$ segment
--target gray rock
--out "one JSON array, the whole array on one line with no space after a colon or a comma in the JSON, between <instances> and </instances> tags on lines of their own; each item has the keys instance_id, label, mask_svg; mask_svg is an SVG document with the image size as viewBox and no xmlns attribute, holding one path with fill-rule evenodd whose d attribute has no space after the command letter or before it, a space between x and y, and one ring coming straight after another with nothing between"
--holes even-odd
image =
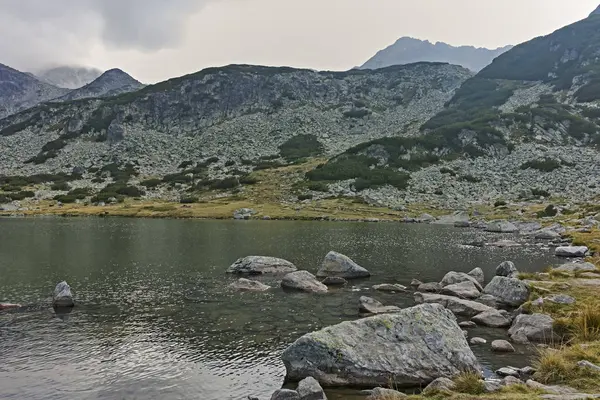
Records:
<instances>
[{"instance_id":1,"label":"gray rock","mask_svg":"<svg viewBox=\"0 0 600 400\"><path fill-rule=\"evenodd\" d=\"M517 278L519 273L514 263L510 261L505 261L496 267L496 276L499 276L513 278Z\"/></svg>"},{"instance_id":2,"label":"gray rock","mask_svg":"<svg viewBox=\"0 0 600 400\"><path fill-rule=\"evenodd\" d=\"M414 296L416 303L440 304L454 313L455 315L469 317L473 317L483 312L491 310L491 308L480 303L455 297L438 294L416 292Z\"/></svg>"},{"instance_id":3,"label":"gray rock","mask_svg":"<svg viewBox=\"0 0 600 400\"><path fill-rule=\"evenodd\" d=\"M337 252L331 251L326 256L321 267L317 273L317 277L328 277L332 276L337 277L341 277L347 279L351 279L369 277L370 273L364 268L360 266L346 256Z\"/></svg>"},{"instance_id":4,"label":"gray rock","mask_svg":"<svg viewBox=\"0 0 600 400\"><path fill-rule=\"evenodd\" d=\"M301 400L327 400L326 396L323 389L316 379L308 377L299 382L297 390Z\"/></svg>"},{"instance_id":5,"label":"gray rock","mask_svg":"<svg viewBox=\"0 0 600 400\"><path fill-rule=\"evenodd\" d=\"M392 382L399 386L414 386L425 385L440 377L453 377L465 371L479 372L480 367L466 341L451 312L436 304L426 304L402 310L396 314L381 315L339 324L303 336L285 350L282 357L287 373L288 380L297 381L312 375L324 386L346 386L363 387L384 386Z\"/></svg>"},{"instance_id":6,"label":"gray rock","mask_svg":"<svg viewBox=\"0 0 600 400\"><path fill-rule=\"evenodd\" d=\"M366 296L362 296L359 300L359 310L361 313L376 314L392 313L399 312L400 308L393 306L385 306L378 301L372 298Z\"/></svg>"},{"instance_id":7,"label":"gray rock","mask_svg":"<svg viewBox=\"0 0 600 400\"><path fill-rule=\"evenodd\" d=\"M501 380L493 379L486 379L484 382L484 389L486 393L493 393L501 390L503 386Z\"/></svg>"},{"instance_id":8,"label":"gray rock","mask_svg":"<svg viewBox=\"0 0 600 400\"><path fill-rule=\"evenodd\" d=\"M503 239L495 242L489 243L488 245L493 247L504 248L517 247L521 246L521 244L517 242L512 240Z\"/></svg>"},{"instance_id":9,"label":"gray rock","mask_svg":"<svg viewBox=\"0 0 600 400\"><path fill-rule=\"evenodd\" d=\"M497 300L501 304L513 307L517 307L523 304L529 299L530 291L530 287L518 279L514 279L501 276L495 276L489 284L484 289L483 293L494 296Z\"/></svg>"},{"instance_id":10,"label":"gray rock","mask_svg":"<svg viewBox=\"0 0 600 400\"><path fill-rule=\"evenodd\" d=\"M472 320L479 325L498 328L511 326L511 320L507 318L503 313L494 309L492 309L481 313L473 317Z\"/></svg>"},{"instance_id":11,"label":"gray rock","mask_svg":"<svg viewBox=\"0 0 600 400\"><path fill-rule=\"evenodd\" d=\"M489 307L494 308L498 308L498 301L494 296L487 294L482 294L476 301Z\"/></svg>"},{"instance_id":12,"label":"gray rock","mask_svg":"<svg viewBox=\"0 0 600 400\"><path fill-rule=\"evenodd\" d=\"M242 278L230 284L228 288L241 291L253 291L260 292L269 290L271 287L260 282L246 279Z\"/></svg>"},{"instance_id":13,"label":"gray rock","mask_svg":"<svg viewBox=\"0 0 600 400\"><path fill-rule=\"evenodd\" d=\"M529 233L537 231L541 229L542 225L538 222L517 222L513 224L518 228L518 230L522 233Z\"/></svg>"},{"instance_id":14,"label":"gray rock","mask_svg":"<svg viewBox=\"0 0 600 400\"><path fill-rule=\"evenodd\" d=\"M585 257L589 249L585 246L565 246L563 247L557 247L555 250L555 255L561 257L570 257L574 258L579 257Z\"/></svg>"},{"instance_id":15,"label":"gray rock","mask_svg":"<svg viewBox=\"0 0 600 400\"><path fill-rule=\"evenodd\" d=\"M477 267L469 272L468 275L476 279L477 282L483 287L485 280L485 278L483 270L481 268Z\"/></svg>"},{"instance_id":16,"label":"gray rock","mask_svg":"<svg viewBox=\"0 0 600 400\"><path fill-rule=\"evenodd\" d=\"M278 390L272 395L271 400L300 400L300 397L297 391L293 390L285 389L281 389L279 390Z\"/></svg>"},{"instance_id":17,"label":"gray rock","mask_svg":"<svg viewBox=\"0 0 600 400\"><path fill-rule=\"evenodd\" d=\"M366 400L396 400L402 398L409 397L405 394L391 389L381 388L374 388L369 395Z\"/></svg>"},{"instance_id":18,"label":"gray rock","mask_svg":"<svg viewBox=\"0 0 600 400\"><path fill-rule=\"evenodd\" d=\"M441 377L436 379L432 382L423 390L423 394L426 395L437 392L442 391L452 391L455 386L454 382L448 378L444 377Z\"/></svg>"},{"instance_id":19,"label":"gray rock","mask_svg":"<svg viewBox=\"0 0 600 400\"><path fill-rule=\"evenodd\" d=\"M424 283L418 286L417 291L422 292L438 293L442 290L442 286L440 283L434 282L430 282L432 283Z\"/></svg>"},{"instance_id":20,"label":"gray rock","mask_svg":"<svg viewBox=\"0 0 600 400\"><path fill-rule=\"evenodd\" d=\"M490 232L501 233L510 233L517 232L518 228L513 224L507 221L503 220L502 221L498 221L490 222L487 226L486 231Z\"/></svg>"},{"instance_id":21,"label":"gray rock","mask_svg":"<svg viewBox=\"0 0 600 400\"><path fill-rule=\"evenodd\" d=\"M374 290L386 292L401 292L406 290L407 289L405 286L398 284L382 284L378 285L374 285L373 288Z\"/></svg>"},{"instance_id":22,"label":"gray rock","mask_svg":"<svg viewBox=\"0 0 600 400\"><path fill-rule=\"evenodd\" d=\"M481 293L472 281L463 282L446 286L442 289L441 293L446 295L458 297L468 299L475 299L479 297Z\"/></svg>"},{"instance_id":23,"label":"gray rock","mask_svg":"<svg viewBox=\"0 0 600 400\"><path fill-rule=\"evenodd\" d=\"M519 379L518 377L512 376L506 376L502 381L502 385L505 386L520 385L524 383L524 382Z\"/></svg>"},{"instance_id":24,"label":"gray rock","mask_svg":"<svg viewBox=\"0 0 600 400\"><path fill-rule=\"evenodd\" d=\"M536 371L533 367L529 366L527 366L520 369L519 370L520 375L523 377L532 376Z\"/></svg>"},{"instance_id":25,"label":"gray rock","mask_svg":"<svg viewBox=\"0 0 600 400\"><path fill-rule=\"evenodd\" d=\"M454 227L464 228L468 228L471 226L471 222L467 220L460 220L454 222Z\"/></svg>"},{"instance_id":26,"label":"gray rock","mask_svg":"<svg viewBox=\"0 0 600 400\"><path fill-rule=\"evenodd\" d=\"M546 343L550 343L558 339L553 330L553 320L550 316L543 314L521 314L516 317L508 333L513 339L520 339L517 341L522 342L524 337L530 342Z\"/></svg>"},{"instance_id":27,"label":"gray rock","mask_svg":"<svg viewBox=\"0 0 600 400\"><path fill-rule=\"evenodd\" d=\"M70 286L64 281L57 284L54 291L53 296L53 307L74 307L74 302Z\"/></svg>"},{"instance_id":28,"label":"gray rock","mask_svg":"<svg viewBox=\"0 0 600 400\"><path fill-rule=\"evenodd\" d=\"M536 232L534 237L536 238L534 239L545 240L553 240L558 239L562 236L560 234L554 231L550 230L541 230L537 232Z\"/></svg>"},{"instance_id":29,"label":"gray rock","mask_svg":"<svg viewBox=\"0 0 600 400\"><path fill-rule=\"evenodd\" d=\"M526 385L530 388L543 391L549 393L559 395L571 394L578 393L576 389L567 386L553 385L545 385L530 379L526 381Z\"/></svg>"},{"instance_id":30,"label":"gray rock","mask_svg":"<svg viewBox=\"0 0 600 400\"><path fill-rule=\"evenodd\" d=\"M476 247L484 247L487 241L486 238L480 235L479 235L475 237L475 238L468 242L464 243L464 245Z\"/></svg>"},{"instance_id":31,"label":"gray rock","mask_svg":"<svg viewBox=\"0 0 600 400\"><path fill-rule=\"evenodd\" d=\"M441 282L440 282L443 287L464 282L472 282L479 291L481 291L482 287L477 280L473 277L465 273L451 271L446 274L443 278Z\"/></svg>"},{"instance_id":32,"label":"gray rock","mask_svg":"<svg viewBox=\"0 0 600 400\"><path fill-rule=\"evenodd\" d=\"M435 221L435 217L434 217L429 214L425 213L418 217L418 220L421 222L428 223L434 221Z\"/></svg>"},{"instance_id":33,"label":"gray rock","mask_svg":"<svg viewBox=\"0 0 600 400\"><path fill-rule=\"evenodd\" d=\"M322 280L322 283L328 286L342 286L347 284L347 282L344 278L338 277L326 277L326 278Z\"/></svg>"},{"instance_id":34,"label":"gray rock","mask_svg":"<svg viewBox=\"0 0 600 400\"><path fill-rule=\"evenodd\" d=\"M316 279L317 278L308 271L297 271L288 274L284 276L281 282L281 287L289 289L297 290L307 292L320 293L324 293L328 291L328 287Z\"/></svg>"},{"instance_id":35,"label":"gray rock","mask_svg":"<svg viewBox=\"0 0 600 400\"><path fill-rule=\"evenodd\" d=\"M514 348L508 341L504 340L494 340L491 345L491 348L493 352L515 352Z\"/></svg>"},{"instance_id":36,"label":"gray rock","mask_svg":"<svg viewBox=\"0 0 600 400\"><path fill-rule=\"evenodd\" d=\"M600 372L600 366L594 364L590 362L585 360L582 360L577 363L578 367L583 368L588 368Z\"/></svg>"},{"instance_id":37,"label":"gray rock","mask_svg":"<svg viewBox=\"0 0 600 400\"><path fill-rule=\"evenodd\" d=\"M544 301L547 301L558 304L569 305L574 304L577 300L573 297L568 295L558 294L559 295L554 295L544 298Z\"/></svg>"},{"instance_id":38,"label":"gray rock","mask_svg":"<svg viewBox=\"0 0 600 400\"><path fill-rule=\"evenodd\" d=\"M423 284L424 283L416 279L412 279L411 284L410 282L410 286L415 287L415 288Z\"/></svg>"},{"instance_id":39,"label":"gray rock","mask_svg":"<svg viewBox=\"0 0 600 400\"><path fill-rule=\"evenodd\" d=\"M484 339L479 337L473 337L470 341L471 344L475 345L486 344L487 342L488 341Z\"/></svg>"},{"instance_id":40,"label":"gray rock","mask_svg":"<svg viewBox=\"0 0 600 400\"><path fill-rule=\"evenodd\" d=\"M293 272L297 270L296 266L289 261L273 257L253 256L250 256L238 259L235 263L231 265L226 273L239 274L259 275L262 274L281 274Z\"/></svg>"},{"instance_id":41,"label":"gray rock","mask_svg":"<svg viewBox=\"0 0 600 400\"><path fill-rule=\"evenodd\" d=\"M459 325L462 328L473 328L477 326L476 323L475 323L471 321L462 321L464 322L460 322Z\"/></svg>"},{"instance_id":42,"label":"gray rock","mask_svg":"<svg viewBox=\"0 0 600 400\"><path fill-rule=\"evenodd\" d=\"M595 265L591 263L587 262L582 262L578 263L573 261L573 263L569 263L558 266L553 269L557 271L567 272L571 272L571 273L583 271L598 271Z\"/></svg>"},{"instance_id":43,"label":"gray rock","mask_svg":"<svg viewBox=\"0 0 600 400\"><path fill-rule=\"evenodd\" d=\"M496 374L501 377L513 376L518 378L520 375L520 371L511 367L504 367L497 370L496 369Z\"/></svg>"}]
</instances>

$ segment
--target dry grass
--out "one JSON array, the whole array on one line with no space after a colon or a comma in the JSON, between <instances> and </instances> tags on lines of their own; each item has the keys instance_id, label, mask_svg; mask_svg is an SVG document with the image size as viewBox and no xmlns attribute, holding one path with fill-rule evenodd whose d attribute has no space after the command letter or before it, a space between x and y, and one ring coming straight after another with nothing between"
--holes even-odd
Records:
<instances>
[{"instance_id":1,"label":"dry grass","mask_svg":"<svg viewBox=\"0 0 600 400\"><path fill-rule=\"evenodd\" d=\"M460 393L466 394L475 395L481 394L485 392L485 388L480 374L472 372L465 372L454 378L455 387L454 385L453 391Z\"/></svg>"},{"instance_id":2,"label":"dry grass","mask_svg":"<svg viewBox=\"0 0 600 400\"><path fill-rule=\"evenodd\" d=\"M577 367L577 361L586 360L596 364L600 362L600 342L585 344L577 344L570 346L565 346L559 349L546 349L541 351L539 358L534 365L537 370L534 378L540 382L546 384L565 384L583 390L598 390L600 383L600 372L591 369Z\"/></svg>"}]
</instances>

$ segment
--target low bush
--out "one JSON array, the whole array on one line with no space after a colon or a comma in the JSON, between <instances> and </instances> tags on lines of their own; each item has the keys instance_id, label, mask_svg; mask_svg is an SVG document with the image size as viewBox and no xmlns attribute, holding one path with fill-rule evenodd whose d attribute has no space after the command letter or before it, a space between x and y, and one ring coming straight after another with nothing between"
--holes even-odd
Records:
<instances>
[{"instance_id":1,"label":"low bush","mask_svg":"<svg viewBox=\"0 0 600 400\"><path fill-rule=\"evenodd\" d=\"M320 192L325 192L323 193L329 192L329 187L326 183L322 182L311 182L310 184L309 182L308 189L310 190Z\"/></svg>"},{"instance_id":2,"label":"low bush","mask_svg":"<svg viewBox=\"0 0 600 400\"><path fill-rule=\"evenodd\" d=\"M70 186L65 182L58 182L60 183L56 183L51 186L51 190L58 191L68 191L70 190Z\"/></svg>"},{"instance_id":3,"label":"low bush","mask_svg":"<svg viewBox=\"0 0 600 400\"><path fill-rule=\"evenodd\" d=\"M500 207L508 205L506 204L508 203L504 200L498 200L494 203L494 207Z\"/></svg>"},{"instance_id":4,"label":"low bush","mask_svg":"<svg viewBox=\"0 0 600 400\"><path fill-rule=\"evenodd\" d=\"M148 188L155 188L161 184L162 182L162 180L160 179L155 178L151 179L145 180L141 182L140 181L140 185L145 187Z\"/></svg>"},{"instance_id":5,"label":"low bush","mask_svg":"<svg viewBox=\"0 0 600 400\"><path fill-rule=\"evenodd\" d=\"M481 179L477 177L470 175L464 175L459 178L459 180L473 183L477 183L481 181Z\"/></svg>"},{"instance_id":6,"label":"low bush","mask_svg":"<svg viewBox=\"0 0 600 400\"><path fill-rule=\"evenodd\" d=\"M74 203L77 201L77 198L73 196L69 195L58 195L54 197L54 200L65 204Z\"/></svg>"},{"instance_id":7,"label":"low bush","mask_svg":"<svg viewBox=\"0 0 600 400\"><path fill-rule=\"evenodd\" d=\"M540 218L549 217L553 217L557 215L558 211L558 209L553 205L549 205L542 211L537 212L537 216Z\"/></svg>"},{"instance_id":8,"label":"low bush","mask_svg":"<svg viewBox=\"0 0 600 400\"><path fill-rule=\"evenodd\" d=\"M18 201L23 200L27 198L31 198L35 197L35 193L31 191L22 191L18 192L8 193L5 195L14 201Z\"/></svg>"},{"instance_id":9,"label":"low bush","mask_svg":"<svg viewBox=\"0 0 600 400\"><path fill-rule=\"evenodd\" d=\"M198 197L184 197L180 199L180 203L183 204L193 204L198 202L199 201Z\"/></svg>"},{"instance_id":10,"label":"low bush","mask_svg":"<svg viewBox=\"0 0 600 400\"><path fill-rule=\"evenodd\" d=\"M344 117L348 118L359 119L363 118L371 114L371 111L367 109L361 108L354 108L351 110L347 111L343 113Z\"/></svg>"},{"instance_id":11,"label":"low bush","mask_svg":"<svg viewBox=\"0 0 600 400\"><path fill-rule=\"evenodd\" d=\"M195 163L191 161L183 161L178 167L178 169L185 169L193 165Z\"/></svg>"},{"instance_id":12,"label":"low bush","mask_svg":"<svg viewBox=\"0 0 600 400\"><path fill-rule=\"evenodd\" d=\"M455 171L450 168L446 167L443 167L439 169L442 174L447 174L452 176L456 176L458 174Z\"/></svg>"},{"instance_id":13,"label":"low bush","mask_svg":"<svg viewBox=\"0 0 600 400\"><path fill-rule=\"evenodd\" d=\"M298 200L301 201L313 199L313 195L311 194L302 194L298 196Z\"/></svg>"},{"instance_id":14,"label":"low bush","mask_svg":"<svg viewBox=\"0 0 600 400\"><path fill-rule=\"evenodd\" d=\"M302 135L298 135L291 138L281 145L279 149L282 157L289 162L305 158L318 156L324 153L324 147L315 135L307 134Z\"/></svg>"},{"instance_id":15,"label":"low bush","mask_svg":"<svg viewBox=\"0 0 600 400\"><path fill-rule=\"evenodd\" d=\"M550 197L550 193L548 191L541 189L539 189L535 188L531 190L533 196L538 197Z\"/></svg>"},{"instance_id":16,"label":"low bush","mask_svg":"<svg viewBox=\"0 0 600 400\"><path fill-rule=\"evenodd\" d=\"M68 194L68 195L80 200L84 199L92 194L92 190L89 188L78 188L71 190Z\"/></svg>"},{"instance_id":17,"label":"low bush","mask_svg":"<svg viewBox=\"0 0 600 400\"><path fill-rule=\"evenodd\" d=\"M244 175L239 178L239 183L245 185L253 185L258 183L259 181L257 178L251 175Z\"/></svg>"},{"instance_id":18,"label":"low bush","mask_svg":"<svg viewBox=\"0 0 600 400\"><path fill-rule=\"evenodd\" d=\"M3 204L8 203L12 201L12 199L3 194L0 194L0 204Z\"/></svg>"},{"instance_id":19,"label":"low bush","mask_svg":"<svg viewBox=\"0 0 600 400\"><path fill-rule=\"evenodd\" d=\"M526 162L519 167L523 170L530 169L535 169L544 172L550 172L560 168L561 164L558 160L553 159L549 158L543 158L545 159L534 160Z\"/></svg>"},{"instance_id":20,"label":"low bush","mask_svg":"<svg viewBox=\"0 0 600 400\"><path fill-rule=\"evenodd\" d=\"M239 186L240 183L237 177L231 177L220 180L216 180L209 184L209 188L213 190L221 190L232 189L238 186Z\"/></svg>"},{"instance_id":21,"label":"low bush","mask_svg":"<svg viewBox=\"0 0 600 400\"><path fill-rule=\"evenodd\" d=\"M230 160L224 163L226 164L223 164L227 167L233 166L236 165L236 162L232 160Z\"/></svg>"},{"instance_id":22,"label":"low bush","mask_svg":"<svg viewBox=\"0 0 600 400\"><path fill-rule=\"evenodd\" d=\"M453 391L460 393L468 394L473 395L479 395L485 393L485 388L483 380L481 378L480 374L473 372L464 372L454 378L454 384Z\"/></svg>"}]
</instances>

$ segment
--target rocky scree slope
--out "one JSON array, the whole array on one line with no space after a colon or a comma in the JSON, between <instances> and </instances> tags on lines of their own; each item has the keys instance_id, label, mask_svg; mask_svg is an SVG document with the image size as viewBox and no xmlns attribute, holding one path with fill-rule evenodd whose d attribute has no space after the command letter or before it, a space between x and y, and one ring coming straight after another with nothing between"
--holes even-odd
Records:
<instances>
[{"instance_id":1,"label":"rocky scree slope","mask_svg":"<svg viewBox=\"0 0 600 400\"><path fill-rule=\"evenodd\" d=\"M527 200L553 196L582 201L592 200L600 195L600 156L596 148L600 141L600 23L600 15L593 13L590 17L550 34L519 45L496 58L491 64L461 86L442 111L421 126L421 135L408 138L388 138L361 144L330 160L325 172L349 166L347 174L335 174L342 182L331 186L337 194L351 195L359 189L372 202L385 204L411 202L423 202L455 207L468 202L487 202L494 199ZM365 171L374 169L386 174L397 173L394 179L380 179ZM316 179L327 180L332 177L320 170ZM402 179L398 180L398 174L411 174ZM374 183L389 183L376 188Z\"/></svg>"},{"instance_id":2,"label":"rocky scree slope","mask_svg":"<svg viewBox=\"0 0 600 400\"><path fill-rule=\"evenodd\" d=\"M107 97L115 96L124 93L132 92L141 89L144 85L120 69L112 69L105 72L91 82L81 87L70 92L56 101L70 101L88 98Z\"/></svg>"},{"instance_id":3,"label":"rocky scree slope","mask_svg":"<svg viewBox=\"0 0 600 400\"><path fill-rule=\"evenodd\" d=\"M60 88L41 81L31 75L19 71L2 64L0 64L0 119L9 115L34 106L42 102L56 98L65 95L69 90Z\"/></svg>"},{"instance_id":4,"label":"rocky scree slope","mask_svg":"<svg viewBox=\"0 0 600 400\"><path fill-rule=\"evenodd\" d=\"M446 62L451 64L460 65L470 70L477 72L491 63L494 58L512 48L512 46L507 46L495 49L479 48L471 46L460 46L456 47L442 42L433 43L409 37L402 37L393 44L380 51L359 68L364 69L376 69L391 66L425 61L432 62Z\"/></svg>"},{"instance_id":5,"label":"rocky scree slope","mask_svg":"<svg viewBox=\"0 0 600 400\"><path fill-rule=\"evenodd\" d=\"M104 99L93 99L48 103L0 121L0 146L5 149L0 156L0 175L28 175L59 171L70 172L73 167L97 168L109 163L126 164L134 161L143 175L162 175L174 172L183 161L219 157L216 166L255 164L261 159L279 158L281 147L297 138L314 146L310 156L336 154L362 142L387 136L417 134L420 125L438 112L458 87L473 74L461 67L438 63L420 63L372 71L322 72L308 70L237 65L207 69L197 73L146 87L138 91Z\"/></svg>"},{"instance_id":6,"label":"rocky scree slope","mask_svg":"<svg viewBox=\"0 0 600 400\"><path fill-rule=\"evenodd\" d=\"M90 83L102 75L103 72L99 69L74 66L61 66L42 70L35 73L39 80L57 87L68 89L78 89Z\"/></svg>"}]
</instances>

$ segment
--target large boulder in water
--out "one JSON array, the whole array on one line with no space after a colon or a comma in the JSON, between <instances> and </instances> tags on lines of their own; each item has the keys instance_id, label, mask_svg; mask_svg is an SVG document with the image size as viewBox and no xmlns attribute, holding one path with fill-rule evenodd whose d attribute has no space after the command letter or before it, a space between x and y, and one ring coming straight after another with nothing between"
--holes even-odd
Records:
<instances>
[{"instance_id":1,"label":"large boulder in water","mask_svg":"<svg viewBox=\"0 0 600 400\"><path fill-rule=\"evenodd\" d=\"M355 263L355 262L345 255L332 251L326 255L321 267L317 273L317 277L325 278L326 277L341 277L345 279L365 278L370 276L369 271Z\"/></svg>"},{"instance_id":2,"label":"large boulder in water","mask_svg":"<svg viewBox=\"0 0 600 400\"><path fill-rule=\"evenodd\" d=\"M359 300L359 310L361 313L372 314L377 314L392 313L399 312L401 309L395 306L385 306L380 302L372 298L366 296L362 296Z\"/></svg>"},{"instance_id":3,"label":"large boulder in water","mask_svg":"<svg viewBox=\"0 0 600 400\"><path fill-rule=\"evenodd\" d=\"M480 367L452 313L441 305L433 304L425 304L402 310L395 314L386 314L338 324L303 336L286 349L281 356L287 371L287 380L298 381L311 375L325 386L347 386L371 388L375 386L387 386L391 382L398 386L423 386L440 377L453 377L463 372L469 371L478 372Z\"/></svg>"},{"instance_id":4,"label":"large boulder in water","mask_svg":"<svg viewBox=\"0 0 600 400\"><path fill-rule=\"evenodd\" d=\"M479 291L483 290L481 285L476 278L472 276L465 273L451 271L446 274L443 278L441 282L440 282L443 287L464 282L472 282Z\"/></svg>"},{"instance_id":5,"label":"large boulder in water","mask_svg":"<svg viewBox=\"0 0 600 400\"><path fill-rule=\"evenodd\" d=\"M73 307L74 303L73 298L70 287L64 280L63 282L58 283L54 291L53 298L53 307Z\"/></svg>"},{"instance_id":6,"label":"large boulder in water","mask_svg":"<svg viewBox=\"0 0 600 400\"><path fill-rule=\"evenodd\" d=\"M454 313L455 315L468 317L470 318L481 313L491 310L491 307L478 302L462 299L456 297L439 294L415 292L414 298L417 303L440 304Z\"/></svg>"},{"instance_id":7,"label":"large boulder in water","mask_svg":"<svg viewBox=\"0 0 600 400\"><path fill-rule=\"evenodd\" d=\"M298 271L287 274L283 278L281 284L283 288L307 292L323 293L328 291L328 287L319 281L317 279L314 275L307 271Z\"/></svg>"},{"instance_id":8,"label":"large boulder in water","mask_svg":"<svg viewBox=\"0 0 600 400\"><path fill-rule=\"evenodd\" d=\"M286 260L274 257L254 256L250 256L238 259L235 263L231 265L226 273L239 274L257 275L264 274L284 274L297 271L296 265Z\"/></svg>"},{"instance_id":9,"label":"large boulder in water","mask_svg":"<svg viewBox=\"0 0 600 400\"><path fill-rule=\"evenodd\" d=\"M496 267L496 276L501 276L511 278L518 278L519 272L516 267L514 263L511 261L504 261Z\"/></svg>"},{"instance_id":10,"label":"large boulder in water","mask_svg":"<svg viewBox=\"0 0 600 400\"><path fill-rule=\"evenodd\" d=\"M527 301L530 295L530 287L521 280L499 276L495 276L489 284L484 289L483 293L494 296L500 304L513 307L518 307Z\"/></svg>"},{"instance_id":11,"label":"large boulder in water","mask_svg":"<svg viewBox=\"0 0 600 400\"><path fill-rule=\"evenodd\" d=\"M585 257L588 251L589 251L588 247L584 246L566 246L562 247L555 248L555 255L561 257L581 257L579 258Z\"/></svg>"},{"instance_id":12,"label":"large boulder in water","mask_svg":"<svg viewBox=\"0 0 600 400\"><path fill-rule=\"evenodd\" d=\"M228 287L231 289L241 291L248 291L261 292L269 290L270 286L261 283L261 282L250 280L243 278L241 278L235 282L231 283Z\"/></svg>"},{"instance_id":13,"label":"large boulder in water","mask_svg":"<svg viewBox=\"0 0 600 400\"><path fill-rule=\"evenodd\" d=\"M541 314L523 314L516 317L511 327L508 332L512 339L518 342L527 342L550 343L559 339L557 335L554 333L553 326L554 320L549 315Z\"/></svg>"}]
</instances>

